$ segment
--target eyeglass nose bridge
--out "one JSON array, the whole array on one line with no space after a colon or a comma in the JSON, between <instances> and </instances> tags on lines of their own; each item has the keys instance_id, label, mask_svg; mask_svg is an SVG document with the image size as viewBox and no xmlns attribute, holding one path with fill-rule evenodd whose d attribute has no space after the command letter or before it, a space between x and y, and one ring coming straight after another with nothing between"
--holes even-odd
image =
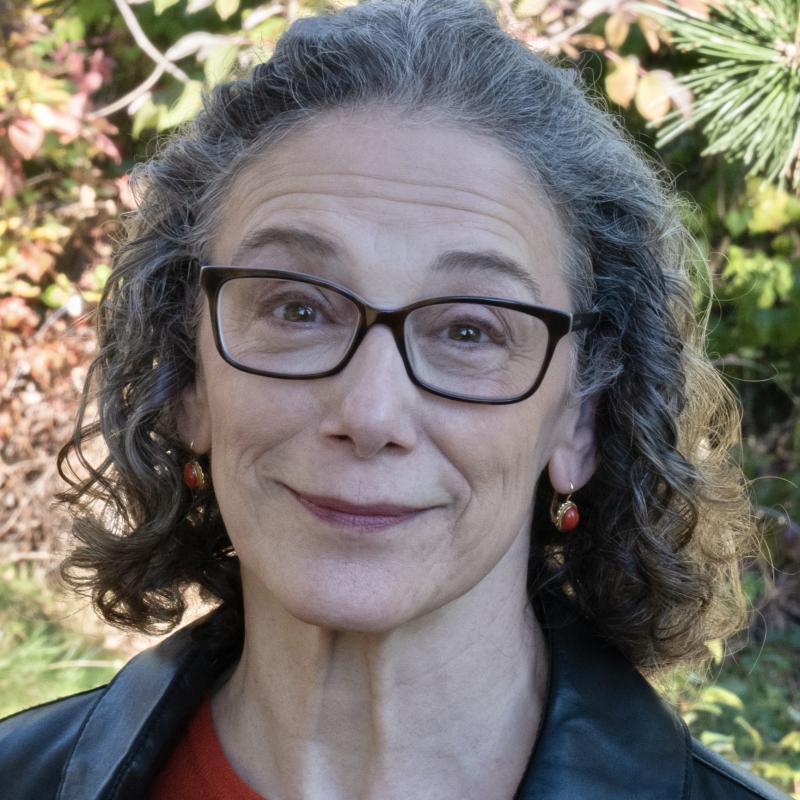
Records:
<instances>
[{"instance_id":1,"label":"eyeglass nose bridge","mask_svg":"<svg viewBox=\"0 0 800 800\"><path fill-rule=\"evenodd\" d=\"M344 370L360 346L369 331L376 325L383 325L389 329L402 360L409 380L416 385L420 385L413 371L406 347L404 330L405 320L411 310L404 308L393 310L380 309L362 302L359 304L360 324L346 355L339 367L338 371Z\"/></svg>"}]
</instances>

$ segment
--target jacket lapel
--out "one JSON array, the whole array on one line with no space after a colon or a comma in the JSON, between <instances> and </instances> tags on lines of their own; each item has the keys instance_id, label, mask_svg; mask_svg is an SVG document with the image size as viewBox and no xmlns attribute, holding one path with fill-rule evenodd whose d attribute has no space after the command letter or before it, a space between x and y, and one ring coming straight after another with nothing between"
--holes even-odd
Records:
<instances>
[{"instance_id":1,"label":"jacket lapel","mask_svg":"<svg viewBox=\"0 0 800 800\"><path fill-rule=\"evenodd\" d=\"M651 800L681 800L688 797L690 741L686 726L664 703L638 671L614 649L605 644L560 601L549 598L540 606L539 617L549 641L551 653L548 697L539 735L527 770L517 794L517 800L573 800L580 797L598 800L632 800L640 798Z\"/></svg>"},{"instance_id":2,"label":"jacket lapel","mask_svg":"<svg viewBox=\"0 0 800 800\"><path fill-rule=\"evenodd\" d=\"M550 646L550 681L547 700L537 742L515 800L573 800L584 797L594 800L683 800L688 797L689 734L680 719L667 708L647 682L617 651L601 642L587 625L577 620L563 601L546 597L537 610ZM232 662L235 653L220 654L197 642L194 635L214 613L179 631L156 647L137 655L115 678L87 717L64 772L58 800L142 800L142 792L184 731L185 724L219 674Z\"/></svg>"},{"instance_id":3,"label":"jacket lapel","mask_svg":"<svg viewBox=\"0 0 800 800\"><path fill-rule=\"evenodd\" d=\"M182 629L155 647L138 654L120 671L87 717L64 770L58 800L116 800L144 797L143 789L167 757L183 732L184 726L227 661L214 658L212 651L195 643L193 635L215 612L204 618Z\"/></svg>"}]
</instances>

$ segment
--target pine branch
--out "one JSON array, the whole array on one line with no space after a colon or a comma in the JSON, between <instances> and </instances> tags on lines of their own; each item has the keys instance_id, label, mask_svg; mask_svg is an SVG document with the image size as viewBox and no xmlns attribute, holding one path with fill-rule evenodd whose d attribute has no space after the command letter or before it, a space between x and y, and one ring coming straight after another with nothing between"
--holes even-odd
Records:
<instances>
[{"instance_id":1,"label":"pine branch","mask_svg":"<svg viewBox=\"0 0 800 800\"><path fill-rule=\"evenodd\" d=\"M656 136L656 144L661 148L691 127L699 127L709 141L702 155L720 154L730 159L741 159L750 173L792 188L800 195L800 0L762 0L757 3L741 0L727 0L722 7L714 7L708 20L693 16L673 0L663 0L663 8L644 3L636 6L637 12L657 19L672 35L673 44L679 51L696 53L701 65L679 80L691 90L694 98L691 116L687 119L677 110L668 115Z\"/></svg>"}]
</instances>

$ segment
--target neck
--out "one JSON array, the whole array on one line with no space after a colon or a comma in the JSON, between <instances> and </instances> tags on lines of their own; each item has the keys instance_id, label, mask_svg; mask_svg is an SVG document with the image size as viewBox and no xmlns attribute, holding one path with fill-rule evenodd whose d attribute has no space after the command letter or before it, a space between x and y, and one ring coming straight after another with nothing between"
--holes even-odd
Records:
<instances>
[{"instance_id":1,"label":"neck","mask_svg":"<svg viewBox=\"0 0 800 800\"><path fill-rule=\"evenodd\" d=\"M526 596L524 571L515 566L528 561L509 551L497 567L469 592L437 610L385 633L331 630L306 623L288 614L269 594L244 580L246 635L242 656L231 676L212 699L213 717L222 746L235 769L256 791L272 800L394 800L417 797L451 800L511 800L522 777L534 742L545 694L547 667L544 639Z\"/></svg>"}]
</instances>

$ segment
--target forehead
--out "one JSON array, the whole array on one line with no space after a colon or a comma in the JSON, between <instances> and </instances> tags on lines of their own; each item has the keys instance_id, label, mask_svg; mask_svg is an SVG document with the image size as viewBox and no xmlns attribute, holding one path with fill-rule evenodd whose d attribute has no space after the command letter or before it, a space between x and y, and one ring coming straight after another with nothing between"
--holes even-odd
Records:
<instances>
[{"instance_id":1,"label":"forehead","mask_svg":"<svg viewBox=\"0 0 800 800\"><path fill-rule=\"evenodd\" d=\"M211 250L215 263L252 263L258 252L243 252L242 243L258 241L259 231L276 227L306 230L334 243L366 291L371 279L405 276L410 283L423 284L431 277L429 266L445 251L481 251L518 264L540 283L554 284L561 271L564 249L561 229L546 197L516 161L492 140L447 123L403 117L391 113L339 112L326 114L248 162L230 185ZM557 293L545 298L555 302L564 300L563 285ZM280 248L280 236L265 247Z\"/></svg>"}]
</instances>

